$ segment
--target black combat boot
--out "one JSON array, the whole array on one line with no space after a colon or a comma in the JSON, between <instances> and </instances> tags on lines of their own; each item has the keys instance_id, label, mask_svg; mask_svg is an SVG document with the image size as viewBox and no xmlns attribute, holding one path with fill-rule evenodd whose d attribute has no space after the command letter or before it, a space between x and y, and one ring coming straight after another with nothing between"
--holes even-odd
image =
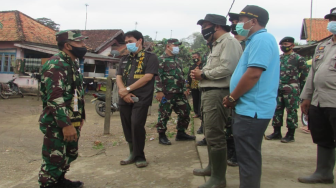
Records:
<instances>
[{"instance_id":1,"label":"black combat boot","mask_svg":"<svg viewBox=\"0 0 336 188\"><path fill-rule=\"evenodd\" d=\"M281 127L272 127L274 128L274 132L272 134L265 137L267 140L278 140L282 139L281 131Z\"/></svg>"},{"instance_id":2,"label":"black combat boot","mask_svg":"<svg viewBox=\"0 0 336 188\"><path fill-rule=\"evenodd\" d=\"M197 134L203 134L204 133L203 130L203 123L201 123L201 125L197 131Z\"/></svg>"},{"instance_id":3,"label":"black combat boot","mask_svg":"<svg viewBox=\"0 0 336 188\"><path fill-rule=\"evenodd\" d=\"M168 139L165 133L159 133L159 144L167 145L171 145L171 143Z\"/></svg>"},{"instance_id":4,"label":"black combat boot","mask_svg":"<svg viewBox=\"0 0 336 188\"><path fill-rule=\"evenodd\" d=\"M201 141L197 141L196 145L199 146L207 146L206 138L203 138Z\"/></svg>"},{"instance_id":5,"label":"black combat boot","mask_svg":"<svg viewBox=\"0 0 336 188\"><path fill-rule=\"evenodd\" d=\"M79 181L72 181L65 178L65 173L67 172L63 172L58 180L57 187L62 188L83 188L84 184L83 182Z\"/></svg>"},{"instance_id":6,"label":"black combat boot","mask_svg":"<svg viewBox=\"0 0 336 188\"><path fill-rule=\"evenodd\" d=\"M333 171L335 164L335 149L333 148L331 149L318 146L317 150L317 163L316 170L312 175L304 177L300 177L299 176L298 181L302 183L319 183L330 184L334 183L334 178Z\"/></svg>"},{"instance_id":7,"label":"black combat boot","mask_svg":"<svg viewBox=\"0 0 336 188\"><path fill-rule=\"evenodd\" d=\"M236 153L235 149L234 151L233 149L231 158L228 158L227 163L228 165L234 167L239 166L238 163Z\"/></svg>"},{"instance_id":8,"label":"black combat boot","mask_svg":"<svg viewBox=\"0 0 336 188\"><path fill-rule=\"evenodd\" d=\"M281 139L281 142L284 143L294 142L295 141L294 137L295 129L288 129L288 131L285 137Z\"/></svg>"},{"instance_id":9,"label":"black combat boot","mask_svg":"<svg viewBox=\"0 0 336 188\"><path fill-rule=\"evenodd\" d=\"M238 166L238 164L235 150L235 146L233 137L231 137L227 139L227 162L229 166Z\"/></svg>"},{"instance_id":10,"label":"black combat boot","mask_svg":"<svg viewBox=\"0 0 336 188\"><path fill-rule=\"evenodd\" d=\"M195 140L196 137L194 136L189 135L184 132L186 131L178 131L175 139L177 141L184 141Z\"/></svg>"},{"instance_id":11,"label":"black combat boot","mask_svg":"<svg viewBox=\"0 0 336 188\"><path fill-rule=\"evenodd\" d=\"M39 187L42 188L59 188L59 185L58 187L56 183L55 185L50 185L45 187L41 186Z\"/></svg>"}]
</instances>

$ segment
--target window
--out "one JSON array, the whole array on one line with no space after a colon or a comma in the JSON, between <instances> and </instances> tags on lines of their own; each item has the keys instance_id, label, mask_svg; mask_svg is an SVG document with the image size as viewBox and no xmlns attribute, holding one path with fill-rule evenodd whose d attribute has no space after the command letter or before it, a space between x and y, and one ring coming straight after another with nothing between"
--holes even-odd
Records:
<instances>
[{"instance_id":1,"label":"window","mask_svg":"<svg viewBox=\"0 0 336 188\"><path fill-rule=\"evenodd\" d=\"M15 53L1 52L0 50L0 73L6 73L13 72L13 68L12 64L15 62L16 58L16 57Z\"/></svg>"}]
</instances>

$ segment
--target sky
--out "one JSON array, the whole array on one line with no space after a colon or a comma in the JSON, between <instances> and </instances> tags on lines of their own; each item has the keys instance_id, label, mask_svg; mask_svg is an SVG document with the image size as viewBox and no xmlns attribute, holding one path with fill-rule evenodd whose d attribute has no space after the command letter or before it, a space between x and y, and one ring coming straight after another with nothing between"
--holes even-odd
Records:
<instances>
[{"instance_id":1,"label":"sky","mask_svg":"<svg viewBox=\"0 0 336 188\"><path fill-rule=\"evenodd\" d=\"M185 38L195 32L200 32L201 28L196 24L199 19L203 19L207 13L217 14L226 16L229 10L233 0L130 0L47 0L3 0L0 4L0 11L13 10L17 10L33 18L39 18L44 17L49 18L60 25L60 30L69 29L85 29L86 11L86 4L88 4L87 9L87 30L106 29L121 29L125 32L136 29L143 33L143 35L148 35L154 39L170 38L171 37L179 39ZM295 38L297 42L304 44L306 41L300 41L300 36L303 19L310 17L311 0L235 0L232 8L230 12L238 13L247 5L257 5L266 9L269 13L270 19L266 27L269 33L273 34L278 42L285 36L291 36ZM313 5L312 18L322 18L331 11L329 10L336 6L335 0L313 0Z\"/></svg>"}]
</instances>

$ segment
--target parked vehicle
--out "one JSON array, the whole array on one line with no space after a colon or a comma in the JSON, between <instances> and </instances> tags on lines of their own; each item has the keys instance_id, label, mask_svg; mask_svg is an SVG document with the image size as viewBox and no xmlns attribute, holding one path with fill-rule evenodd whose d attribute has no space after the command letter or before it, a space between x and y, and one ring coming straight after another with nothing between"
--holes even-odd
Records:
<instances>
[{"instance_id":1,"label":"parked vehicle","mask_svg":"<svg viewBox=\"0 0 336 188\"><path fill-rule=\"evenodd\" d=\"M3 99L7 99L9 96L13 96L18 95L23 98L24 96L20 90L18 84L17 84L13 82L17 79L15 78L13 78L13 79L9 81L6 83L0 83L0 95Z\"/></svg>"},{"instance_id":2,"label":"parked vehicle","mask_svg":"<svg viewBox=\"0 0 336 188\"><path fill-rule=\"evenodd\" d=\"M101 117L105 117L105 111L106 107L105 102L105 94L93 93L95 94L92 94L95 98L90 101L93 103L95 103L95 107L96 111ZM118 111L119 111L118 105L115 103L113 104L111 104L111 113Z\"/></svg>"}]
</instances>

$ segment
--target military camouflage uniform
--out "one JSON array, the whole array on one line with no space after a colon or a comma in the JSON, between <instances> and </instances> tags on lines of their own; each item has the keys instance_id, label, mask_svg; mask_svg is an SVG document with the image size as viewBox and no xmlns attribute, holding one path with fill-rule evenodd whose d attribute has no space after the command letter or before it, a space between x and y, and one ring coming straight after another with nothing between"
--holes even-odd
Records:
<instances>
[{"instance_id":1,"label":"military camouflage uniform","mask_svg":"<svg viewBox=\"0 0 336 188\"><path fill-rule=\"evenodd\" d=\"M40 92L43 104L43 111L39 119L40 129L44 135L42 150L42 162L41 169L39 173L39 184L44 187L55 184L60 176L69 169L70 163L76 159L78 155L78 141L66 142L63 136L62 128L72 125L76 127L78 139L80 135L80 123L85 117L84 101L83 78L81 73L79 73L79 67L78 62L74 62L65 52L61 51L52 57L44 64L42 69L41 86ZM74 110L74 100L75 92L77 93L78 101L78 110Z\"/></svg>"},{"instance_id":2,"label":"military camouflage uniform","mask_svg":"<svg viewBox=\"0 0 336 188\"><path fill-rule=\"evenodd\" d=\"M273 118L272 125L275 127L279 127L283 125L283 118L284 108L286 108L287 114L287 127L290 129L294 129L298 127L298 119L297 110L299 106L299 96L305 83L306 78L308 74L308 68L305 59L299 55L294 52L290 53L292 54L286 55L282 54L280 57L281 64L280 65L280 80L278 92L277 103L275 114Z\"/></svg>"},{"instance_id":3,"label":"military camouflage uniform","mask_svg":"<svg viewBox=\"0 0 336 188\"><path fill-rule=\"evenodd\" d=\"M179 61L176 56L169 56L165 53L159 57L159 63L158 76L156 76L155 87L155 93L159 92L163 92L168 102L160 102L158 113L159 113L157 126L158 133L163 133L167 130L166 126L170 116L173 109L178 116L177 129L183 131L188 128L190 120L190 107L186 97L185 97L184 93L186 89L183 73L183 70Z\"/></svg>"}]
</instances>

